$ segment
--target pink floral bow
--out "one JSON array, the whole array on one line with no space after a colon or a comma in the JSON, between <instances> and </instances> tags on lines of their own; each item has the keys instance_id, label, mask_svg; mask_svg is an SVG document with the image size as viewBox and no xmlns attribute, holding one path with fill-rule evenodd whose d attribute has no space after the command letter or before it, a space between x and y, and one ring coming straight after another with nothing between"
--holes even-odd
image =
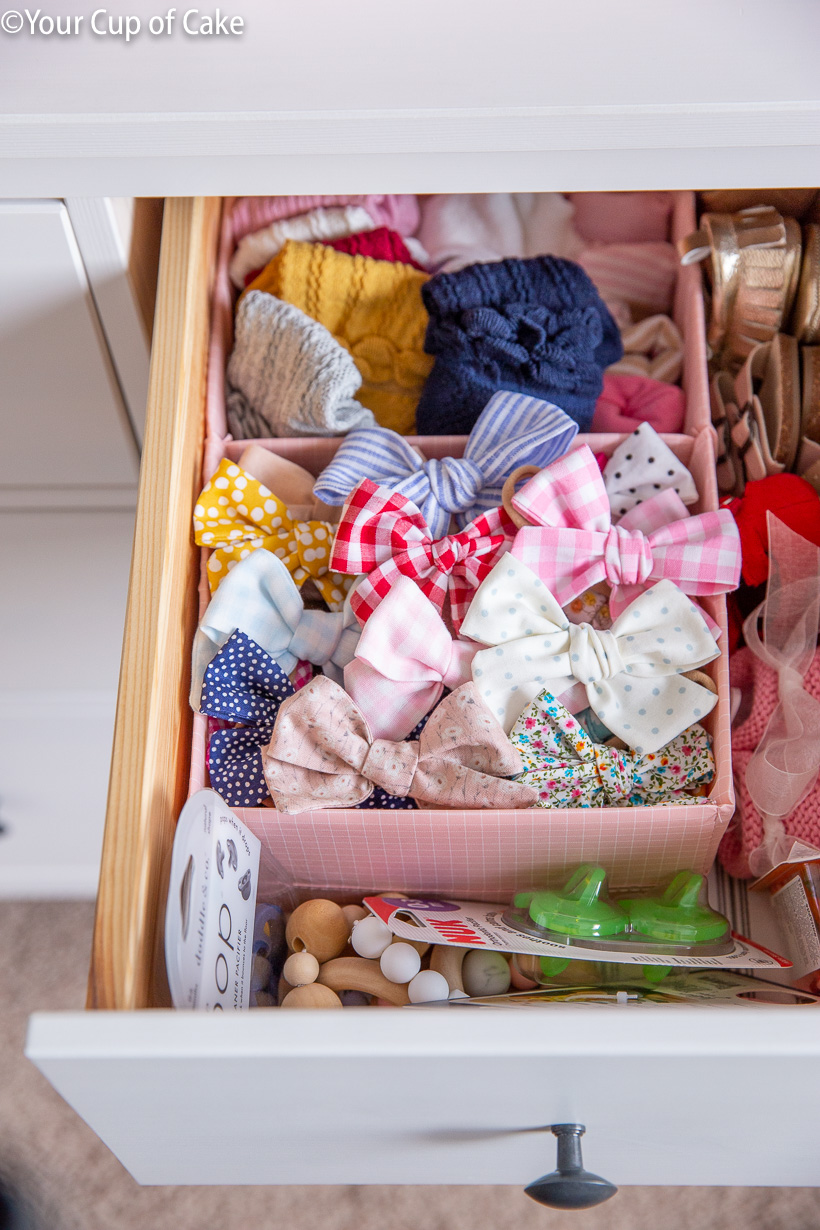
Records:
<instances>
[{"instance_id":1,"label":"pink floral bow","mask_svg":"<svg viewBox=\"0 0 820 1230\"><path fill-rule=\"evenodd\" d=\"M538 796L532 787L505 779L523 769L522 759L480 698L474 683L465 684L445 698L428 720L418 741L397 742L373 738L362 713L345 691L326 676L319 676L281 705L269 746L262 751L265 777L277 810L287 813L357 806L379 786L391 795L451 808L512 808L532 806Z\"/></svg>"},{"instance_id":2,"label":"pink floral bow","mask_svg":"<svg viewBox=\"0 0 820 1230\"><path fill-rule=\"evenodd\" d=\"M617 526L612 527L609 501L600 471L591 450L584 445L543 469L513 497L513 507L535 525L522 527L517 534L511 552L539 575L563 607L598 582L608 582L612 591L608 604L614 619L647 587L662 578L670 579L686 594L713 595L734 590L739 583L741 562L740 539L734 519L727 509L690 516L674 492L662 492L632 509ZM660 520L671 513L678 518L664 525Z\"/></svg>"},{"instance_id":3,"label":"pink floral bow","mask_svg":"<svg viewBox=\"0 0 820 1230\"><path fill-rule=\"evenodd\" d=\"M481 647L476 642L453 640L435 606L408 577L400 575L364 627L354 658L344 670L345 688L358 705L375 737L397 740L404 739L439 700L445 687L454 689L470 680L472 659Z\"/></svg>"},{"instance_id":4,"label":"pink floral bow","mask_svg":"<svg viewBox=\"0 0 820 1230\"><path fill-rule=\"evenodd\" d=\"M482 514L461 531L434 541L419 508L407 498L365 479L354 489L343 508L331 556L330 569L343 573L367 573L350 596L351 607L363 626L402 574L415 582L441 613L449 593L452 626L457 632L477 588L501 556L510 550L516 527L502 507Z\"/></svg>"}]
</instances>

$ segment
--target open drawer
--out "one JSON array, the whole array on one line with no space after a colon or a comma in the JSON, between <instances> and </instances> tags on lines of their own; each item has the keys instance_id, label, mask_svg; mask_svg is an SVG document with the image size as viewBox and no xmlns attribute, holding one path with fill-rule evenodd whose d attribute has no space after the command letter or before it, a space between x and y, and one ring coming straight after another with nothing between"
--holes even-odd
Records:
<instances>
[{"instance_id":1,"label":"open drawer","mask_svg":"<svg viewBox=\"0 0 820 1230\"><path fill-rule=\"evenodd\" d=\"M168 853L188 782L191 719L187 701L189 650L197 613L198 550L192 545L191 515L200 484L211 289L220 212L218 199L170 200L166 208L150 394L87 1013L36 1015L31 1022L26 1053L141 1183L523 1183L552 1167L554 1154L545 1124L576 1121L587 1125L587 1163L617 1184L820 1184L816 1152L820 1107L814 1092L820 1073L820 1019L793 1006L707 1007L650 1006L641 1011L557 1005L550 1012L420 1009L405 1011L348 1010L337 1014L261 1011L226 1017L165 1011L156 926Z\"/></svg>"}]
</instances>

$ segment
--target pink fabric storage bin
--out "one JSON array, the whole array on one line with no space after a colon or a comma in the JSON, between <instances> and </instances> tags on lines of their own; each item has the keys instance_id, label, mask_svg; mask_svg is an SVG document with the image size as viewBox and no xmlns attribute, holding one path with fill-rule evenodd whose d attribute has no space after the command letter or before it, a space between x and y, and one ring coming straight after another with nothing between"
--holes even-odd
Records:
<instances>
[{"instance_id":1,"label":"pink fabric storage bin","mask_svg":"<svg viewBox=\"0 0 820 1230\"><path fill-rule=\"evenodd\" d=\"M651 885L683 867L707 871L734 809L730 755L730 722L725 600L716 597L702 603L722 629L723 654L708 668L717 682L719 701L706 723L714 739L717 774L709 796L695 806L679 807L490 811L423 810L398 812L332 810L283 815L270 808L238 809L238 813L261 840L260 893L262 900L290 885L302 895L320 893L348 897L389 888L505 901L516 890L559 878L580 862L595 861L607 866L614 887ZM699 281L682 269L676 292L675 316L686 342L683 383L687 396L687 435L667 436L665 441L693 472L702 499L692 512L718 507L713 444L709 422L702 306ZM203 483L225 455L236 461L249 441L235 442L225 435L224 371L232 340L233 293L227 272L232 243L226 202L213 302ZM256 442L318 474L339 446L336 439L277 439ZM190 787L192 793L207 783L207 719L198 713L194 716ZM429 458L462 455L466 437L413 438ZM694 228L694 199L691 193L675 193L672 231L685 233ZM611 453L624 436L578 436L597 452ZM200 592L201 611L210 599L203 553Z\"/></svg>"}]
</instances>

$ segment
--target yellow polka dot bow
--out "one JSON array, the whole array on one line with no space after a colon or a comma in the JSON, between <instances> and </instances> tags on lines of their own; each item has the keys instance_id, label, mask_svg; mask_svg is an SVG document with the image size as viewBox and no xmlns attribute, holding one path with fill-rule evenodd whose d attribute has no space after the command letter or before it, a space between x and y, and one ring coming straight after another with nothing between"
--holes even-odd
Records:
<instances>
[{"instance_id":1,"label":"yellow polka dot bow","mask_svg":"<svg viewBox=\"0 0 820 1230\"><path fill-rule=\"evenodd\" d=\"M335 527L324 521L301 521L292 519L285 505L265 486L226 457L204 488L194 509L195 540L198 545L213 549L206 566L212 594L234 565L253 551L263 548L275 554L287 567L295 583L300 587L310 576L330 610L341 610L347 592L355 578L330 571L328 565Z\"/></svg>"}]
</instances>

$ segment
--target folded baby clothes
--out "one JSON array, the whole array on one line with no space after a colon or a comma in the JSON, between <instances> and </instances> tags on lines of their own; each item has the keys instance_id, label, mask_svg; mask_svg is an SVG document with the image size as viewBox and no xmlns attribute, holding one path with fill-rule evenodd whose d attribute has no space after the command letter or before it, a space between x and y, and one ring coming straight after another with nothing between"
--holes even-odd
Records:
<instances>
[{"instance_id":1,"label":"folded baby clothes","mask_svg":"<svg viewBox=\"0 0 820 1230\"><path fill-rule=\"evenodd\" d=\"M424 272L426 253L418 241L411 238L405 239L397 232L385 227L372 228L360 228L357 232L348 234L342 238L324 239L320 240L337 251L353 255L367 256L377 260L395 261L410 265Z\"/></svg>"},{"instance_id":2,"label":"folded baby clothes","mask_svg":"<svg viewBox=\"0 0 820 1230\"><path fill-rule=\"evenodd\" d=\"M234 238L237 243L246 235L269 225L273 222L307 213L318 208L331 208L349 206L359 206L365 209L376 226L385 225L404 235L414 235L419 223L419 206L414 194L371 194L365 195L281 196L239 198L233 203L231 220Z\"/></svg>"},{"instance_id":3,"label":"folded baby clothes","mask_svg":"<svg viewBox=\"0 0 820 1230\"><path fill-rule=\"evenodd\" d=\"M460 532L435 539L417 506L409 499L364 479L355 489L345 504L334 541L330 565L337 571L364 575L358 582L348 601L363 626L401 575L409 577L431 601L439 612L444 612L449 598L449 618L456 633L478 585L512 544L516 526L502 507L481 514Z\"/></svg>"},{"instance_id":4,"label":"folded baby clothes","mask_svg":"<svg viewBox=\"0 0 820 1230\"><path fill-rule=\"evenodd\" d=\"M609 729L636 751L649 753L658 749L712 709L718 697L698 683L684 677L683 672L697 669L718 656L718 648L699 609L669 580L660 581L627 606L608 631L597 632L586 624L572 625L545 584L521 561L508 554L496 564L477 590L461 628L462 635L490 647L475 654L472 666L473 678L489 708L507 730L545 686L561 699L569 692L582 693L579 708L589 705Z\"/></svg>"},{"instance_id":5,"label":"folded baby clothes","mask_svg":"<svg viewBox=\"0 0 820 1230\"><path fill-rule=\"evenodd\" d=\"M571 261L546 256L523 260L509 260L469 266L455 273L439 274L425 284L421 293L430 316L424 347L436 360L416 411L419 434L439 435L469 432L492 393L501 389L533 395L554 403L578 423L581 431L588 431L602 383L602 370L622 355L619 330L585 272Z\"/></svg>"},{"instance_id":6,"label":"folded baby clothes","mask_svg":"<svg viewBox=\"0 0 820 1230\"><path fill-rule=\"evenodd\" d=\"M701 802L702 794L690 794L713 780L715 770L711 738L699 723L691 726L657 751L642 754L596 743L548 689L544 689L517 719L510 732L510 741L520 752L526 769L518 779L538 790L538 807L662 806L671 803L686 805Z\"/></svg>"},{"instance_id":7,"label":"folded baby clothes","mask_svg":"<svg viewBox=\"0 0 820 1230\"><path fill-rule=\"evenodd\" d=\"M743 877L764 875L781 860L793 839L820 845L820 652L816 649L820 615L820 550L770 514L768 519L770 571L765 601L749 615L742 626L747 644L730 658L731 683L742 695L732 734L732 756L737 806L735 818L723 838L718 854L730 874Z\"/></svg>"},{"instance_id":8,"label":"folded baby clothes","mask_svg":"<svg viewBox=\"0 0 820 1230\"><path fill-rule=\"evenodd\" d=\"M402 436L383 428L357 431L345 437L332 460L316 481L314 493L323 503L341 506L361 479L368 478L413 501L423 515L434 538L440 538L448 532L452 515L461 529L481 513L501 505L504 482L521 465L545 466L566 452L577 434L577 425L557 407L539 399L501 391L492 396L473 427L462 456L428 460Z\"/></svg>"},{"instance_id":9,"label":"folded baby clothes","mask_svg":"<svg viewBox=\"0 0 820 1230\"><path fill-rule=\"evenodd\" d=\"M363 380L358 400L372 411L379 424L405 434L414 430L416 403L433 361L422 350L428 317L420 294L428 276L408 265L338 252L325 245L288 242L251 285L247 293L257 289L290 303L324 326L352 356Z\"/></svg>"},{"instance_id":10,"label":"folded baby clothes","mask_svg":"<svg viewBox=\"0 0 820 1230\"><path fill-rule=\"evenodd\" d=\"M670 242L605 244L593 243L583 249L577 259L594 283L601 297L622 325L649 315L671 312L679 264L679 259L675 248Z\"/></svg>"},{"instance_id":11,"label":"folded baby clothes","mask_svg":"<svg viewBox=\"0 0 820 1230\"><path fill-rule=\"evenodd\" d=\"M769 575L769 541L768 518L769 513L813 544L820 546L820 498L814 488L801 477L790 473L782 473L746 483L743 496L732 500L727 506L737 522L742 550L742 576L745 583L754 587L765 583Z\"/></svg>"},{"instance_id":12,"label":"folded baby clothes","mask_svg":"<svg viewBox=\"0 0 820 1230\"><path fill-rule=\"evenodd\" d=\"M466 683L443 700L426 723L418 741L400 742L374 738L362 714L344 690L327 678L318 677L283 703L263 758L266 780L278 811L295 814L306 810L355 806L379 786L397 796L452 808L526 808L536 801L536 793L530 786L506 779L522 770L521 758L481 700L473 683Z\"/></svg>"},{"instance_id":13,"label":"folded baby clothes","mask_svg":"<svg viewBox=\"0 0 820 1230\"><path fill-rule=\"evenodd\" d=\"M640 375L624 374L610 367L603 375L603 390L597 401L591 427L592 432L624 434L633 431L643 422L647 422L659 433L676 434L682 431L685 411L685 399L682 390L675 385Z\"/></svg>"},{"instance_id":14,"label":"folded baby clothes","mask_svg":"<svg viewBox=\"0 0 820 1230\"><path fill-rule=\"evenodd\" d=\"M236 629L242 631L271 656L289 676L300 661L307 661L322 667L326 674L341 680L344 666L352 659L360 634L358 624L347 603L343 612L306 610L299 592L283 562L269 551L259 550L237 563L212 597L195 634L192 655L190 703L195 712L199 710L204 674L208 664Z\"/></svg>"},{"instance_id":15,"label":"folded baby clothes","mask_svg":"<svg viewBox=\"0 0 820 1230\"><path fill-rule=\"evenodd\" d=\"M665 313L647 317L634 325L629 324L621 328L621 336L624 352L623 357L608 368L611 373L642 376L675 384L680 380L683 367L684 346L681 334L674 322Z\"/></svg>"},{"instance_id":16,"label":"folded baby clothes","mask_svg":"<svg viewBox=\"0 0 820 1230\"><path fill-rule=\"evenodd\" d=\"M689 471L659 436L649 423L644 422L614 451L603 471L604 481L614 519L621 517L637 505L664 490L673 490L687 506L696 503L699 497L696 485Z\"/></svg>"},{"instance_id":17,"label":"folded baby clothes","mask_svg":"<svg viewBox=\"0 0 820 1230\"><path fill-rule=\"evenodd\" d=\"M240 300L236 316L234 346L227 365L226 402L228 425L235 438L250 439L271 436L339 436L354 428L374 426L373 414L354 398L362 379L348 351L338 343L326 328L297 307L260 291L249 291Z\"/></svg>"},{"instance_id":18,"label":"folded baby clothes","mask_svg":"<svg viewBox=\"0 0 820 1230\"><path fill-rule=\"evenodd\" d=\"M665 191L627 191L623 192L582 192L566 194L574 209L574 228L585 242L596 241L611 244L619 244L669 240L673 195Z\"/></svg>"},{"instance_id":19,"label":"folded baby clothes","mask_svg":"<svg viewBox=\"0 0 820 1230\"><path fill-rule=\"evenodd\" d=\"M320 520L300 520L293 517L286 505L263 484L225 457L201 492L194 510L195 543L212 550L206 566L211 593L215 592L236 564L254 551L264 549L276 555L288 570L297 586L301 587L308 578L312 578L322 598L332 610L341 610L353 578L329 571L329 560L335 526Z\"/></svg>"},{"instance_id":20,"label":"folded baby clothes","mask_svg":"<svg viewBox=\"0 0 820 1230\"><path fill-rule=\"evenodd\" d=\"M434 194L422 202L418 235L428 253L430 269L436 272L454 272L471 264L489 262L513 257L521 259L546 254L572 259L576 258L583 245L573 226L573 206L559 193Z\"/></svg>"},{"instance_id":21,"label":"folded baby clothes","mask_svg":"<svg viewBox=\"0 0 820 1230\"><path fill-rule=\"evenodd\" d=\"M602 581L610 586L609 608L615 619L639 594L662 578L668 578L686 594L713 595L736 590L740 577L741 554L738 530L727 508L657 523L655 508L659 500L666 507L668 492L661 491L626 514L632 518L630 528L612 527L610 506L604 481L591 450L585 444L539 472L512 499L513 507L532 524L519 528L511 552L537 574L563 607ZM635 522L644 511L648 518L645 526ZM675 506L686 511L673 492Z\"/></svg>"},{"instance_id":22,"label":"folded baby clothes","mask_svg":"<svg viewBox=\"0 0 820 1230\"><path fill-rule=\"evenodd\" d=\"M329 209L321 208L297 216L276 221L244 237L239 243L230 262L229 271L235 287L244 288L248 273L262 269L281 249L288 239L304 242L332 240L358 232L373 231L375 224L367 211L360 206L341 206Z\"/></svg>"}]
</instances>

